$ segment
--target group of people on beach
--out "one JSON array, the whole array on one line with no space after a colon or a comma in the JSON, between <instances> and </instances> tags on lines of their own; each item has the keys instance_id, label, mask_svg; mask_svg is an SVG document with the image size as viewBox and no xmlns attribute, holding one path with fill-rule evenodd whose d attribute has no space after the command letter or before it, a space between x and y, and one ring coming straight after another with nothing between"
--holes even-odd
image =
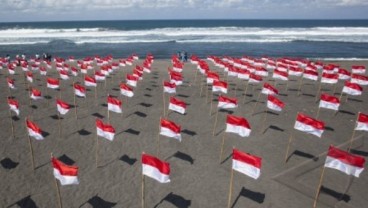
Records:
<instances>
[{"instance_id":1,"label":"group of people on beach","mask_svg":"<svg viewBox=\"0 0 368 208\"><path fill-rule=\"evenodd\" d=\"M22 60L27 61L26 56L26 54L24 53L20 55L18 54L16 54L15 59L18 63L19 66ZM47 61L49 61L50 62L52 58L51 54L45 53L43 53L42 56L42 60ZM11 61L11 57L8 53L5 58L5 59L9 64ZM39 54L35 54L35 56L34 56L36 60L40 60L41 58Z\"/></svg>"},{"instance_id":2,"label":"group of people on beach","mask_svg":"<svg viewBox=\"0 0 368 208\"><path fill-rule=\"evenodd\" d=\"M181 62L187 62L188 60L188 53L185 51L180 51L182 52L178 51L177 54L177 55L179 58Z\"/></svg>"}]
</instances>

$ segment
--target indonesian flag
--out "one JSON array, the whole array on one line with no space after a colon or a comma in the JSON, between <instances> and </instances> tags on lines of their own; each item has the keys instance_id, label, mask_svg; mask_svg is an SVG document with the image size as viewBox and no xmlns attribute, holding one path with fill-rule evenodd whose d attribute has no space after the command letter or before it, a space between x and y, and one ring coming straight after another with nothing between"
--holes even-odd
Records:
<instances>
[{"instance_id":1,"label":"indonesian flag","mask_svg":"<svg viewBox=\"0 0 368 208\"><path fill-rule=\"evenodd\" d=\"M283 71L277 70L278 69L274 70L274 72L272 78L281 80L286 81L288 80L288 73Z\"/></svg>"},{"instance_id":2,"label":"indonesian flag","mask_svg":"<svg viewBox=\"0 0 368 208\"><path fill-rule=\"evenodd\" d=\"M169 174L170 176L170 164L163 161L153 156L146 154L142 154L142 174L149 177L154 179L161 183L169 183L170 181Z\"/></svg>"},{"instance_id":3,"label":"indonesian flag","mask_svg":"<svg viewBox=\"0 0 368 208\"><path fill-rule=\"evenodd\" d=\"M237 134L242 137L247 137L249 136L251 132L251 128L247 120L244 118L231 115L228 115L227 118L226 124L226 128L225 132L233 133Z\"/></svg>"},{"instance_id":4,"label":"indonesian flag","mask_svg":"<svg viewBox=\"0 0 368 208\"><path fill-rule=\"evenodd\" d=\"M343 92L350 95L361 95L363 90L363 88L358 84L347 81L346 81L342 91Z\"/></svg>"},{"instance_id":5,"label":"indonesian flag","mask_svg":"<svg viewBox=\"0 0 368 208\"><path fill-rule=\"evenodd\" d=\"M305 70L303 75L303 79L304 78L316 81L318 80L318 72L311 70Z\"/></svg>"},{"instance_id":6,"label":"indonesian flag","mask_svg":"<svg viewBox=\"0 0 368 208\"><path fill-rule=\"evenodd\" d=\"M34 123L30 121L27 119L26 118L26 123L29 135L31 137L35 138L37 140L43 140L44 138L42 134L42 130Z\"/></svg>"},{"instance_id":7,"label":"indonesian flag","mask_svg":"<svg viewBox=\"0 0 368 208\"><path fill-rule=\"evenodd\" d=\"M60 70L59 74L60 72L60 78L63 80L68 80L69 78L68 71L66 70Z\"/></svg>"},{"instance_id":8,"label":"indonesian flag","mask_svg":"<svg viewBox=\"0 0 368 208\"><path fill-rule=\"evenodd\" d=\"M55 177L55 178L59 180L61 185L75 185L79 184L78 175L78 167L76 166L70 166L65 164L53 157L52 156L53 173Z\"/></svg>"},{"instance_id":9,"label":"indonesian flag","mask_svg":"<svg viewBox=\"0 0 368 208\"><path fill-rule=\"evenodd\" d=\"M359 113L357 123L357 125L355 129L356 130L368 131L368 116L367 114Z\"/></svg>"},{"instance_id":10,"label":"indonesian flag","mask_svg":"<svg viewBox=\"0 0 368 208\"><path fill-rule=\"evenodd\" d=\"M351 80L349 80L353 83L354 83L365 86L366 85L368 85L368 77L363 75L353 74L352 73Z\"/></svg>"},{"instance_id":11,"label":"indonesian flag","mask_svg":"<svg viewBox=\"0 0 368 208\"><path fill-rule=\"evenodd\" d=\"M214 72L208 71L207 74L207 78L206 80L207 84L214 84L212 83L216 80L217 81L219 80L219 76L218 74Z\"/></svg>"},{"instance_id":12,"label":"indonesian flag","mask_svg":"<svg viewBox=\"0 0 368 208\"><path fill-rule=\"evenodd\" d=\"M10 66L9 64L8 69L9 74L14 75L15 73L15 69L11 64Z\"/></svg>"},{"instance_id":13,"label":"indonesian flag","mask_svg":"<svg viewBox=\"0 0 368 208\"><path fill-rule=\"evenodd\" d=\"M71 67L71 72L73 76L78 76L78 69L74 67Z\"/></svg>"},{"instance_id":14,"label":"indonesian flag","mask_svg":"<svg viewBox=\"0 0 368 208\"><path fill-rule=\"evenodd\" d=\"M177 62L173 64L173 71L175 71L181 73L183 69L183 65L179 62Z\"/></svg>"},{"instance_id":15,"label":"indonesian flag","mask_svg":"<svg viewBox=\"0 0 368 208\"><path fill-rule=\"evenodd\" d=\"M86 75L84 79L85 86L97 87L97 84L96 79L87 75Z\"/></svg>"},{"instance_id":16,"label":"indonesian flag","mask_svg":"<svg viewBox=\"0 0 368 208\"><path fill-rule=\"evenodd\" d=\"M108 110L111 111L118 113L122 113L122 101L120 101L120 100L109 95L107 98L108 106Z\"/></svg>"},{"instance_id":17,"label":"indonesian flag","mask_svg":"<svg viewBox=\"0 0 368 208\"><path fill-rule=\"evenodd\" d=\"M324 73L322 74L321 83L323 83L334 84L338 82L338 78L339 76L338 74L334 74Z\"/></svg>"},{"instance_id":18,"label":"indonesian flag","mask_svg":"<svg viewBox=\"0 0 368 208\"><path fill-rule=\"evenodd\" d=\"M41 93L42 92L34 88L32 88L31 91L31 96L30 94L31 99L35 100L42 99Z\"/></svg>"},{"instance_id":19,"label":"indonesian flag","mask_svg":"<svg viewBox=\"0 0 368 208\"><path fill-rule=\"evenodd\" d=\"M319 108L325 108L337 111L340 105L340 102L338 98L334 96L329 95L325 93L322 93L320 99Z\"/></svg>"},{"instance_id":20,"label":"indonesian flag","mask_svg":"<svg viewBox=\"0 0 368 208\"><path fill-rule=\"evenodd\" d=\"M165 119L161 119L160 124L160 135L161 135L177 139L177 140L181 141L181 133L180 135L181 130L181 126L178 125L171 121Z\"/></svg>"},{"instance_id":21,"label":"indonesian flag","mask_svg":"<svg viewBox=\"0 0 368 208\"><path fill-rule=\"evenodd\" d=\"M171 83L175 83L177 85L182 85L183 83L183 79L181 75L179 76L175 74L170 74L170 81Z\"/></svg>"},{"instance_id":22,"label":"indonesian flag","mask_svg":"<svg viewBox=\"0 0 368 208\"><path fill-rule=\"evenodd\" d=\"M78 84L74 84L74 89L75 95L79 96L80 97L86 97L86 91L85 87L82 86Z\"/></svg>"},{"instance_id":23,"label":"indonesian flag","mask_svg":"<svg viewBox=\"0 0 368 208\"><path fill-rule=\"evenodd\" d=\"M254 179L258 179L260 175L261 171L261 168L262 158L252 155L248 153L242 152L236 149L233 149L232 168L237 171L246 175Z\"/></svg>"},{"instance_id":24,"label":"indonesian flag","mask_svg":"<svg viewBox=\"0 0 368 208\"><path fill-rule=\"evenodd\" d=\"M266 69L262 67L257 67L255 73L255 74L260 76L267 77L268 76L268 72L267 69Z\"/></svg>"},{"instance_id":25,"label":"indonesian flag","mask_svg":"<svg viewBox=\"0 0 368 208\"><path fill-rule=\"evenodd\" d=\"M269 95L273 95L278 94L278 90L274 87L268 83L266 83L268 82L264 83L261 93L264 94Z\"/></svg>"},{"instance_id":26,"label":"indonesian flag","mask_svg":"<svg viewBox=\"0 0 368 208\"><path fill-rule=\"evenodd\" d=\"M16 113L17 116L19 116L19 105L18 101L17 101L13 99L8 98L8 104L10 108L10 110L11 110Z\"/></svg>"},{"instance_id":27,"label":"indonesian flag","mask_svg":"<svg viewBox=\"0 0 368 208\"><path fill-rule=\"evenodd\" d=\"M128 86L127 84L123 83L121 83L120 86L120 90L121 94L128 97L132 97L134 96L133 89Z\"/></svg>"},{"instance_id":28,"label":"indonesian flag","mask_svg":"<svg viewBox=\"0 0 368 208\"><path fill-rule=\"evenodd\" d=\"M59 99L56 100L57 108L58 112L62 115L65 115L67 112L68 114L68 112L70 108L69 104Z\"/></svg>"},{"instance_id":29,"label":"indonesian flag","mask_svg":"<svg viewBox=\"0 0 368 208\"><path fill-rule=\"evenodd\" d=\"M7 78L8 87L12 89L15 89L14 80L10 78Z\"/></svg>"},{"instance_id":30,"label":"indonesian flag","mask_svg":"<svg viewBox=\"0 0 368 208\"><path fill-rule=\"evenodd\" d=\"M97 135L104 138L109 139L107 140L113 141L115 133L115 129L110 125L108 124L104 124L100 119L96 119L96 123Z\"/></svg>"},{"instance_id":31,"label":"indonesian flag","mask_svg":"<svg viewBox=\"0 0 368 208\"><path fill-rule=\"evenodd\" d=\"M351 73L345 69L339 68L338 73L339 79L342 80L346 80L350 79L351 75Z\"/></svg>"},{"instance_id":32,"label":"indonesian flag","mask_svg":"<svg viewBox=\"0 0 368 208\"><path fill-rule=\"evenodd\" d=\"M352 68L352 73L355 74L365 74L366 70L365 66L359 66L353 65Z\"/></svg>"},{"instance_id":33,"label":"indonesian flag","mask_svg":"<svg viewBox=\"0 0 368 208\"><path fill-rule=\"evenodd\" d=\"M176 84L174 83L172 83L164 81L163 86L164 92L171 94L177 93L176 92Z\"/></svg>"},{"instance_id":34,"label":"indonesian flag","mask_svg":"<svg viewBox=\"0 0 368 208\"><path fill-rule=\"evenodd\" d=\"M95 73L95 77L96 81L104 81L105 79L105 75L100 72L101 71L96 71Z\"/></svg>"},{"instance_id":35,"label":"indonesian flag","mask_svg":"<svg viewBox=\"0 0 368 208\"><path fill-rule=\"evenodd\" d=\"M249 79L249 83L258 83L262 81L262 77L254 74L250 74Z\"/></svg>"},{"instance_id":36,"label":"indonesian flag","mask_svg":"<svg viewBox=\"0 0 368 208\"><path fill-rule=\"evenodd\" d=\"M26 77L28 81L32 83L33 81L33 76L32 71L31 73L30 71L26 73Z\"/></svg>"},{"instance_id":37,"label":"indonesian flag","mask_svg":"<svg viewBox=\"0 0 368 208\"><path fill-rule=\"evenodd\" d=\"M338 170L348 175L352 175L358 178L360 174L364 169L365 158L350 153L339 149L332 146L330 146L329 149L324 166L330 168Z\"/></svg>"},{"instance_id":38,"label":"indonesian flag","mask_svg":"<svg viewBox=\"0 0 368 208\"><path fill-rule=\"evenodd\" d=\"M137 77L140 81L141 80L143 79L143 71L139 71L137 68L133 70L133 76ZM136 67L138 67L137 65Z\"/></svg>"},{"instance_id":39,"label":"indonesian flag","mask_svg":"<svg viewBox=\"0 0 368 208\"><path fill-rule=\"evenodd\" d=\"M59 87L59 80L57 79L51 78L47 78L47 87L53 89L58 89Z\"/></svg>"},{"instance_id":40,"label":"indonesian flag","mask_svg":"<svg viewBox=\"0 0 368 208\"><path fill-rule=\"evenodd\" d=\"M212 88L213 93L214 92L221 92L226 94L227 92L227 86L228 86L227 82L222 81L218 80L219 81L214 80Z\"/></svg>"},{"instance_id":41,"label":"indonesian flag","mask_svg":"<svg viewBox=\"0 0 368 208\"><path fill-rule=\"evenodd\" d=\"M239 106L238 105L237 98L233 98L227 97L220 95L218 98L218 108L227 109L235 108Z\"/></svg>"},{"instance_id":42,"label":"indonesian flag","mask_svg":"<svg viewBox=\"0 0 368 208\"><path fill-rule=\"evenodd\" d=\"M136 87L137 85L138 79L139 78L133 75L127 74L126 77L126 83L131 86Z\"/></svg>"},{"instance_id":43,"label":"indonesian flag","mask_svg":"<svg viewBox=\"0 0 368 208\"><path fill-rule=\"evenodd\" d=\"M267 106L270 109L276 111L282 111L282 110L285 106L284 102L283 102L277 98L272 95L268 95Z\"/></svg>"},{"instance_id":44,"label":"indonesian flag","mask_svg":"<svg viewBox=\"0 0 368 208\"><path fill-rule=\"evenodd\" d=\"M294 67L290 67L288 71L288 74L294 76L298 76L298 77L303 75L303 70L302 68Z\"/></svg>"},{"instance_id":45,"label":"indonesian flag","mask_svg":"<svg viewBox=\"0 0 368 208\"><path fill-rule=\"evenodd\" d=\"M294 127L296 129L305 132L309 134L312 134L318 137L321 137L324 130L324 122L317 120L306 115L301 113L300 112L297 116L297 118Z\"/></svg>"},{"instance_id":46,"label":"indonesian flag","mask_svg":"<svg viewBox=\"0 0 368 208\"><path fill-rule=\"evenodd\" d=\"M44 76L48 75L47 74L47 69L44 67L40 67L40 74Z\"/></svg>"},{"instance_id":47,"label":"indonesian flag","mask_svg":"<svg viewBox=\"0 0 368 208\"><path fill-rule=\"evenodd\" d=\"M186 103L176 98L172 97L170 97L170 102L168 108L173 111L177 112L181 114L185 114L186 107Z\"/></svg>"},{"instance_id":48,"label":"indonesian flag","mask_svg":"<svg viewBox=\"0 0 368 208\"><path fill-rule=\"evenodd\" d=\"M249 79L251 72L248 70L239 70L238 73L238 78L244 80L249 80Z\"/></svg>"}]
</instances>

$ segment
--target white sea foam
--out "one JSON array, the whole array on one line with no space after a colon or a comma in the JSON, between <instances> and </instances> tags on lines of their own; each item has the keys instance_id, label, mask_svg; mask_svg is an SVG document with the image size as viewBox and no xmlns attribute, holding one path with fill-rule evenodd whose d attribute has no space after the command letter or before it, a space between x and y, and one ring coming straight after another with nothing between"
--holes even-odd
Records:
<instances>
[{"instance_id":1,"label":"white sea foam","mask_svg":"<svg viewBox=\"0 0 368 208\"><path fill-rule=\"evenodd\" d=\"M144 43L151 42L167 42L190 43L210 43L233 42L248 42L263 43L301 41L345 42L368 43L368 27L323 27L301 28L271 28L249 27L187 27L185 28L161 28L141 30L116 30L105 28L87 28L49 29L13 28L0 30L0 45L46 43L55 40L68 40L77 44L92 43L135 43L140 42Z\"/></svg>"}]
</instances>

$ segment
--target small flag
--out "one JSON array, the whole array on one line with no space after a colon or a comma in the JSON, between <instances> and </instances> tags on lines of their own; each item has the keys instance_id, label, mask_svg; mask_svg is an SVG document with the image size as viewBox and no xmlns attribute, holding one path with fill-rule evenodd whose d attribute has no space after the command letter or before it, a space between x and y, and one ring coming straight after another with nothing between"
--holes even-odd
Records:
<instances>
[{"instance_id":1,"label":"small flag","mask_svg":"<svg viewBox=\"0 0 368 208\"><path fill-rule=\"evenodd\" d=\"M338 78L339 76L340 75L336 74L323 73L321 79L321 83L323 83L334 84L338 82Z\"/></svg>"},{"instance_id":2,"label":"small flag","mask_svg":"<svg viewBox=\"0 0 368 208\"><path fill-rule=\"evenodd\" d=\"M34 88L32 88L31 91L31 96L30 94L31 99L35 100L42 99L41 91L38 90Z\"/></svg>"},{"instance_id":3,"label":"small flag","mask_svg":"<svg viewBox=\"0 0 368 208\"><path fill-rule=\"evenodd\" d=\"M338 76L340 80L347 80L351 78L351 73L345 69L339 68L338 72Z\"/></svg>"},{"instance_id":4,"label":"small flag","mask_svg":"<svg viewBox=\"0 0 368 208\"><path fill-rule=\"evenodd\" d=\"M113 141L115 133L115 129L110 125L108 124L104 124L100 119L96 119L96 125L97 135L107 139L111 141Z\"/></svg>"},{"instance_id":5,"label":"small flag","mask_svg":"<svg viewBox=\"0 0 368 208\"><path fill-rule=\"evenodd\" d=\"M321 137L324 130L324 122L317 120L306 115L301 113L298 113L296 121L294 127L296 129L304 132L310 134L314 135L318 137Z\"/></svg>"},{"instance_id":6,"label":"small flag","mask_svg":"<svg viewBox=\"0 0 368 208\"><path fill-rule=\"evenodd\" d=\"M51 78L47 78L47 88L56 89L60 88L59 87L59 80L57 79Z\"/></svg>"},{"instance_id":7,"label":"small flag","mask_svg":"<svg viewBox=\"0 0 368 208\"><path fill-rule=\"evenodd\" d=\"M138 78L133 75L127 74L126 77L126 83L131 86L134 87L136 87L137 86Z\"/></svg>"},{"instance_id":8,"label":"small flag","mask_svg":"<svg viewBox=\"0 0 368 208\"><path fill-rule=\"evenodd\" d=\"M69 75L67 70L60 70L59 74L60 72L60 78L63 80L68 80L69 79Z\"/></svg>"},{"instance_id":9,"label":"small flag","mask_svg":"<svg viewBox=\"0 0 368 208\"><path fill-rule=\"evenodd\" d=\"M320 99L319 108L325 108L338 111L340 104L340 102L338 98L334 96L329 95L325 93L322 93Z\"/></svg>"},{"instance_id":10,"label":"small flag","mask_svg":"<svg viewBox=\"0 0 368 208\"><path fill-rule=\"evenodd\" d=\"M118 113L122 113L122 101L120 101L120 100L109 95L107 98L108 106L108 110L114 112Z\"/></svg>"},{"instance_id":11,"label":"small flag","mask_svg":"<svg viewBox=\"0 0 368 208\"><path fill-rule=\"evenodd\" d=\"M85 86L97 87L97 84L96 79L87 75L86 74L84 80Z\"/></svg>"},{"instance_id":12,"label":"small flag","mask_svg":"<svg viewBox=\"0 0 368 208\"><path fill-rule=\"evenodd\" d=\"M164 81L163 86L164 84L164 92L171 94L175 94L176 92L176 84L174 83L172 83Z\"/></svg>"},{"instance_id":13,"label":"small flag","mask_svg":"<svg viewBox=\"0 0 368 208\"><path fill-rule=\"evenodd\" d=\"M74 84L74 89L75 95L79 96L80 97L86 97L86 91L85 87L82 86L78 84Z\"/></svg>"},{"instance_id":14,"label":"small flag","mask_svg":"<svg viewBox=\"0 0 368 208\"><path fill-rule=\"evenodd\" d=\"M283 109L285 105L284 102L283 102L277 98L272 95L268 95L267 106L270 109L276 111L282 111L282 109Z\"/></svg>"},{"instance_id":15,"label":"small flag","mask_svg":"<svg viewBox=\"0 0 368 208\"><path fill-rule=\"evenodd\" d=\"M168 108L173 111L177 112L181 114L185 114L186 107L186 103L174 97L170 97L170 102Z\"/></svg>"},{"instance_id":16,"label":"small flag","mask_svg":"<svg viewBox=\"0 0 368 208\"><path fill-rule=\"evenodd\" d=\"M272 95L278 94L278 90L273 86L266 82L267 83L264 83L263 87L261 92L263 93L261 94Z\"/></svg>"},{"instance_id":17,"label":"small flag","mask_svg":"<svg viewBox=\"0 0 368 208\"><path fill-rule=\"evenodd\" d=\"M238 107L238 105L237 98L233 98L220 95L219 97L218 95L218 108L226 109L230 109Z\"/></svg>"},{"instance_id":18,"label":"small flag","mask_svg":"<svg viewBox=\"0 0 368 208\"><path fill-rule=\"evenodd\" d=\"M169 179L170 173L170 164L159 159L153 156L146 154L142 154L142 174L154 179L161 183L169 183L170 181L170 177Z\"/></svg>"},{"instance_id":19,"label":"small flag","mask_svg":"<svg viewBox=\"0 0 368 208\"><path fill-rule=\"evenodd\" d=\"M42 134L42 130L34 123L27 119L26 118L26 123L29 135L31 137L35 138L37 140L43 140L44 138Z\"/></svg>"},{"instance_id":20,"label":"small flag","mask_svg":"<svg viewBox=\"0 0 368 208\"><path fill-rule=\"evenodd\" d=\"M120 90L121 94L128 97L132 97L134 96L133 89L128 86L127 84L123 83L121 83L120 86Z\"/></svg>"},{"instance_id":21,"label":"small flag","mask_svg":"<svg viewBox=\"0 0 368 208\"><path fill-rule=\"evenodd\" d=\"M276 71L275 69L272 77L272 78L281 80L286 81L288 80L288 73L285 71L286 72L282 71L276 69Z\"/></svg>"},{"instance_id":22,"label":"small flag","mask_svg":"<svg viewBox=\"0 0 368 208\"><path fill-rule=\"evenodd\" d=\"M247 137L249 136L251 132L251 128L247 120L244 118L231 115L227 115L226 128L225 132L233 133L237 134L242 137Z\"/></svg>"},{"instance_id":23,"label":"small flag","mask_svg":"<svg viewBox=\"0 0 368 208\"><path fill-rule=\"evenodd\" d=\"M352 68L352 73L355 74L365 74L366 70L365 66L361 66L353 65Z\"/></svg>"},{"instance_id":24,"label":"small flag","mask_svg":"<svg viewBox=\"0 0 368 208\"><path fill-rule=\"evenodd\" d=\"M13 79L9 78L7 78L8 87L12 89L15 89L15 83Z\"/></svg>"},{"instance_id":25,"label":"small flag","mask_svg":"<svg viewBox=\"0 0 368 208\"><path fill-rule=\"evenodd\" d=\"M173 122L166 119L161 119L160 124L160 135L161 135L177 139L177 140L181 141L181 136L180 131L181 133L181 127Z\"/></svg>"},{"instance_id":26,"label":"small flag","mask_svg":"<svg viewBox=\"0 0 368 208\"><path fill-rule=\"evenodd\" d=\"M309 79L310 80L317 81L318 79L318 73L317 71L309 70L305 70L303 74L303 78Z\"/></svg>"},{"instance_id":27,"label":"small flag","mask_svg":"<svg viewBox=\"0 0 368 208\"><path fill-rule=\"evenodd\" d=\"M368 116L367 114L359 113L357 123L357 125L355 129L356 130L368 131Z\"/></svg>"},{"instance_id":28,"label":"small flag","mask_svg":"<svg viewBox=\"0 0 368 208\"><path fill-rule=\"evenodd\" d=\"M215 72L208 71L207 74L206 83L209 84L214 84L212 83L216 80L217 82L219 79L219 75Z\"/></svg>"},{"instance_id":29,"label":"small flag","mask_svg":"<svg viewBox=\"0 0 368 208\"><path fill-rule=\"evenodd\" d=\"M217 80L219 81L214 80L212 88L213 93L214 92L221 92L226 94L227 92L227 86L228 86L227 82L221 81Z\"/></svg>"},{"instance_id":30,"label":"small flag","mask_svg":"<svg viewBox=\"0 0 368 208\"><path fill-rule=\"evenodd\" d=\"M65 164L53 157L52 156L53 173L55 178L59 180L61 185L75 185L79 184L78 175L78 167L76 166L70 166Z\"/></svg>"},{"instance_id":31,"label":"small flag","mask_svg":"<svg viewBox=\"0 0 368 208\"><path fill-rule=\"evenodd\" d=\"M59 99L56 100L57 108L58 112L62 115L66 115L64 114L68 113L69 109L70 109L70 105L67 103Z\"/></svg>"},{"instance_id":32,"label":"small flag","mask_svg":"<svg viewBox=\"0 0 368 208\"><path fill-rule=\"evenodd\" d=\"M96 71L94 75L95 75L96 82L97 81L104 81L105 79L105 75L100 72L102 71Z\"/></svg>"},{"instance_id":33,"label":"small flag","mask_svg":"<svg viewBox=\"0 0 368 208\"><path fill-rule=\"evenodd\" d=\"M297 76L299 77L303 75L303 70L302 68L294 67L289 67L289 69L288 74L292 76Z\"/></svg>"},{"instance_id":34,"label":"small flag","mask_svg":"<svg viewBox=\"0 0 368 208\"><path fill-rule=\"evenodd\" d=\"M10 110L11 110L16 113L17 116L19 116L19 104L17 100L12 99L8 98L8 104L10 108Z\"/></svg>"},{"instance_id":35,"label":"small flag","mask_svg":"<svg viewBox=\"0 0 368 208\"><path fill-rule=\"evenodd\" d=\"M349 80L353 83L354 83L365 86L366 85L368 85L368 77L363 75L356 74L352 74L351 76L351 80Z\"/></svg>"},{"instance_id":36,"label":"small flag","mask_svg":"<svg viewBox=\"0 0 368 208\"><path fill-rule=\"evenodd\" d=\"M262 81L262 77L254 74L250 74L249 79L249 83L260 83Z\"/></svg>"},{"instance_id":37,"label":"small flag","mask_svg":"<svg viewBox=\"0 0 368 208\"><path fill-rule=\"evenodd\" d=\"M357 95L361 95L363 90L363 88L358 84L347 81L346 80L345 85L342 90L342 92L346 93L347 94L356 96Z\"/></svg>"},{"instance_id":38,"label":"small flag","mask_svg":"<svg viewBox=\"0 0 368 208\"><path fill-rule=\"evenodd\" d=\"M246 175L254 179L258 179L260 175L261 171L261 168L262 158L252 155L248 153L242 152L236 149L233 149L232 164L232 168L237 171Z\"/></svg>"},{"instance_id":39,"label":"small flag","mask_svg":"<svg viewBox=\"0 0 368 208\"><path fill-rule=\"evenodd\" d=\"M339 149L332 146L330 146L329 149L324 166L330 168L338 170L348 175L352 175L358 178L360 174L364 169L365 158L355 155L351 154L348 152Z\"/></svg>"},{"instance_id":40,"label":"small flag","mask_svg":"<svg viewBox=\"0 0 368 208\"><path fill-rule=\"evenodd\" d=\"M32 83L33 81L33 76L32 72L28 71L26 74L26 77L28 81Z\"/></svg>"}]
</instances>

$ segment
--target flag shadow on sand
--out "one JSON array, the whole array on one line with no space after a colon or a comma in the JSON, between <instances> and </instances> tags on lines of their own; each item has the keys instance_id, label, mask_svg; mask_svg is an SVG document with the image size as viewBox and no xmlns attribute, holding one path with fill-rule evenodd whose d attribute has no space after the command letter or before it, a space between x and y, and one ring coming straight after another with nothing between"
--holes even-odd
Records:
<instances>
[{"instance_id":1,"label":"flag shadow on sand","mask_svg":"<svg viewBox=\"0 0 368 208\"><path fill-rule=\"evenodd\" d=\"M9 208L15 207L16 204L18 206L16 207L25 208L38 208L38 207L35 202L31 199L31 195L28 196L16 202L15 203L8 206L6 207Z\"/></svg>"},{"instance_id":2,"label":"flag shadow on sand","mask_svg":"<svg viewBox=\"0 0 368 208\"><path fill-rule=\"evenodd\" d=\"M94 208L110 208L114 207L117 203L107 201L103 199L97 195L91 198L86 202L79 207L80 208L84 206L84 205L88 203L89 204Z\"/></svg>"},{"instance_id":3,"label":"flag shadow on sand","mask_svg":"<svg viewBox=\"0 0 368 208\"><path fill-rule=\"evenodd\" d=\"M161 204L165 201L166 201L172 204L178 208L186 208L190 207L191 203L191 200L188 200L183 197L179 195L177 195L172 192L170 193L162 199L159 203L154 206L154 208L158 208L160 204Z\"/></svg>"},{"instance_id":4,"label":"flag shadow on sand","mask_svg":"<svg viewBox=\"0 0 368 208\"><path fill-rule=\"evenodd\" d=\"M19 163L14 161L7 157L5 158L0 161L0 163L4 169L9 169L7 170L13 169L17 167Z\"/></svg>"},{"instance_id":5,"label":"flag shadow on sand","mask_svg":"<svg viewBox=\"0 0 368 208\"><path fill-rule=\"evenodd\" d=\"M242 188L242 189L236 198L233 204L232 204L231 208L234 208L236 204L242 195L242 197L244 197L248 198L260 204L264 203L265 195L264 193L256 192L247 189L243 187Z\"/></svg>"},{"instance_id":6,"label":"flag shadow on sand","mask_svg":"<svg viewBox=\"0 0 368 208\"><path fill-rule=\"evenodd\" d=\"M290 154L287 159L286 162L288 162L290 158L294 155L302 157L309 159L313 159L314 161L318 161L319 158L313 155L302 151L296 150Z\"/></svg>"},{"instance_id":7,"label":"flag shadow on sand","mask_svg":"<svg viewBox=\"0 0 368 208\"><path fill-rule=\"evenodd\" d=\"M189 155L185 153L178 151L171 156L167 158L166 157L166 161L174 157L180 159L184 161L186 161L192 164L194 163L194 159Z\"/></svg>"}]
</instances>

